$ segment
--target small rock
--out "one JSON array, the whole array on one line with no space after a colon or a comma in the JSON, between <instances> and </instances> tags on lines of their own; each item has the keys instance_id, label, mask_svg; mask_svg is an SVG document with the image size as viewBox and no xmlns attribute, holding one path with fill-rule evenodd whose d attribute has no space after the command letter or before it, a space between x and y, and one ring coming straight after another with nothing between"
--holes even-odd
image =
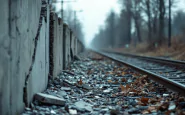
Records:
<instances>
[{"instance_id":1,"label":"small rock","mask_svg":"<svg viewBox=\"0 0 185 115\"><path fill-rule=\"evenodd\" d=\"M56 112L52 110L51 111L50 113L52 114L56 114Z\"/></svg>"},{"instance_id":2,"label":"small rock","mask_svg":"<svg viewBox=\"0 0 185 115\"><path fill-rule=\"evenodd\" d=\"M54 85L60 85L60 83L56 80L53 81Z\"/></svg>"},{"instance_id":3,"label":"small rock","mask_svg":"<svg viewBox=\"0 0 185 115\"><path fill-rule=\"evenodd\" d=\"M131 114L136 114L140 113L140 110L137 108L132 108L128 110L128 113Z\"/></svg>"},{"instance_id":4,"label":"small rock","mask_svg":"<svg viewBox=\"0 0 185 115\"><path fill-rule=\"evenodd\" d=\"M175 103L170 103L169 108L168 106L168 110L174 110L176 107Z\"/></svg>"},{"instance_id":5,"label":"small rock","mask_svg":"<svg viewBox=\"0 0 185 115\"><path fill-rule=\"evenodd\" d=\"M66 95L68 94L64 91L61 91L57 93L62 97L68 96Z\"/></svg>"},{"instance_id":6,"label":"small rock","mask_svg":"<svg viewBox=\"0 0 185 115\"><path fill-rule=\"evenodd\" d=\"M48 108L44 109L47 111L50 111L50 109Z\"/></svg>"},{"instance_id":7,"label":"small rock","mask_svg":"<svg viewBox=\"0 0 185 115\"><path fill-rule=\"evenodd\" d=\"M138 109L140 110L144 110L148 109L148 106L139 106Z\"/></svg>"},{"instance_id":8,"label":"small rock","mask_svg":"<svg viewBox=\"0 0 185 115\"><path fill-rule=\"evenodd\" d=\"M109 89L104 90L103 93L109 93L113 90L109 88Z\"/></svg>"},{"instance_id":9,"label":"small rock","mask_svg":"<svg viewBox=\"0 0 185 115\"><path fill-rule=\"evenodd\" d=\"M122 77L129 78L129 77L132 78L132 75L130 74L126 74L128 75L125 75Z\"/></svg>"},{"instance_id":10,"label":"small rock","mask_svg":"<svg viewBox=\"0 0 185 115\"><path fill-rule=\"evenodd\" d=\"M105 114L110 110L108 108L105 108L101 110L102 115L103 114Z\"/></svg>"},{"instance_id":11,"label":"small rock","mask_svg":"<svg viewBox=\"0 0 185 115\"><path fill-rule=\"evenodd\" d=\"M99 96L95 96L96 100L97 99L101 98Z\"/></svg>"},{"instance_id":12,"label":"small rock","mask_svg":"<svg viewBox=\"0 0 185 115\"><path fill-rule=\"evenodd\" d=\"M26 107L25 110L27 111L31 111L31 109Z\"/></svg>"},{"instance_id":13,"label":"small rock","mask_svg":"<svg viewBox=\"0 0 185 115\"><path fill-rule=\"evenodd\" d=\"M57 109L57 106L53 105L55 106L52 106L53 109Z\"/></svg>"},{"instance_id":14,"label":"small rock","mask_svg":"<svg viewBox=\"0 0 185 115\"><path fill-rule=\"evenodd\" d=\"M137 105L137 102L134 100L130 100L130 105L135 106Z\"/></svg>"},{"instance_id":15,"label":"small rock","mask_svg":"<svg viewBox=\"0 0 185 115\"><path fill-rule=\"evenodd\" d=\"M33 113L38 113L38 111L37 110L33 110Z\"/></svg>"},{"instance_id":16,"label":"small rock","mask_svg":"<svg viewBox=\"0 0 185 115\"><path fill-rule=\"evenodd\" d=\"M119 113L119 111L117 110L111 110L110 113L110 115L118 115Z\"/></svg>"},{"instance_id":17,"label":"small rock","mask_svg":"<svg viewBox=\"0 0 185 115\"><path fill-rule=\"evenodd\" d=\"M74 56L74 60L80 61L81 60L79 56L75 55Z\"/></svg>"},{"instance_id":18,"label":"small rock","mask_svg":"<svg viewBox=\"0 0 185 115\"><path fill-rule=\"evenodd\" d=\"M185 102L181 102L177 105L181 108L185 108Z\"/></svg>"},{"instance_id":19,"label":"small rock","mask_svg":"<svg viewBox=\"0 0 185 115\"><path fill-rule=\"evenodd\" d=\"M82 84L82 88L86 89L87 90L91 90L93 88L91 87L87 84Z\"/></svg>"},{"instance_id":20,"label":"small rock","mask_svg":"<svg viewBox=\"0 0 185 115\"><path fill-rule=\"evenodd\" d=\"M90 112L92 111L92 105L81 100L81 101L76 102L74 105L75 105L77 110L81 111L85 111L83 110Z\"/></svg>"},{"instance_id":21,"label":"small rock","mask_svg":"<svg viewBox=\"0 0 185 115\"><path fill-rule=\"evenodd\" d=\"M33 103L30 104L30 105L33 110L35 107Z\"/></svg>"},{"instance_id":22,"label":"small rock","mask_svg":"<svg viewBox=\"0 0 185 115\"><path fill-rule=\"evenodd\" d=\"M40 110L39 115L45 115L45 114L42 110L41 112Z\"/></svg>"},{"instance_id":23,"label":"small rock","mask_svg":"<svg viewBox=\"0 0 185 115\"><path fill-rule=\"evenodd\" d=\"M100 111L102 109L98 108L93 108L94 111Z\"/></svg>"},{"instance_id":24,"label":"small rock","mask_svg":"<svg viewBox=\"0 0 185 115\"><path fill-rule=\"evenodd\" d=\"M69 87L61 87L61 90L68 91L66 92L71 91L71 88Z\"/></svg>"}]
</instances>

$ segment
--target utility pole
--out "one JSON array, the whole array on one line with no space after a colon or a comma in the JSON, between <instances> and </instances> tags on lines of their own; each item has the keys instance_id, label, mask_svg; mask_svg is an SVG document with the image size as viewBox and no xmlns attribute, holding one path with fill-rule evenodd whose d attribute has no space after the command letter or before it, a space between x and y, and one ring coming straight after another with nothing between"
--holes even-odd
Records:
<instances>
[{"instance_id":1,"label":"utility pole","mask_svg":"<svg viewBox=\"0 0 185 115\"><path fill-rule=\"evenodd\" d=\"M63 8L64 4L63 6L64 1L62 0L61 3L61 17L63 20Z\"/></svg>"},{"instance_id":2,"label":"utility pole","mask_svg":"<svg viewBox=\"0 0 185 115\"><path fill-rule=\"evenodd\" d=\"M169 34L168 37L169 37L168 40L168 47L171 47L171 0L169 0L169 26L168 30L169 28L168 33Z\"/></svg>"},{"instance_id":3,"label":"utility pole","mask_svg":"<svg viewBox=\"0 0 185 115\"><path fill-rule=\"evenodd\" d=\"M74 11L74 30L76 34L76 11Z\"/></svg>"},{"instance_id":4,"label":"utility pole","mask_svg":"<svg viewBox=\"0 0 185 115\"><path fill-rule=\"evenodd\" d=\"M76 11L75 9L74 14L74 32L76 33L77 20L77 13L83 12L83 10Z\"/></svg>"},{"instance_id":5,"label":"utility pole","mask_svg":"<svg viewBox=\"0 0 185 115\"><path fill-rule=\"evenodd\" d=\"M64 16L64 2L76 2L76 0L70 1L66 1L62 0L60 1L56 1L51 3L56 3L61 2L61 17L63 20Z\"/></svg>"},{"instance_id":6,"label":"utility pole","mask_svg":"<svg viewBox=\"0 0 185 115\"><path fill-rule=\"evenodd\" d=\"M61 3L61 14L63 16L61 16L63 20L64 14L64 2L76 2L76 0L70 1L66 1L62 0Z\"/></svg>"}]
</instances>

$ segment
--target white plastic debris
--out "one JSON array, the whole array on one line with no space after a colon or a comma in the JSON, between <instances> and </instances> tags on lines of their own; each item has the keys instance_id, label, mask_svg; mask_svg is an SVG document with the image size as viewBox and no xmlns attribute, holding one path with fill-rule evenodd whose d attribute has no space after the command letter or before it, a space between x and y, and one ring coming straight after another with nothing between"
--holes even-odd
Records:
<instances>
[{"instance_id":1,"label":"white plastic debris","mask_svg":"<svg viewBox=\"0 0 185 115\"><path fill-rule=\"evenodd\" d=\"M77 114L77 110L71 109L69 109L69 113L72 115L76 115Z\"/></svg>"},{"instance_id":2,"label":"white plastic debris","mask_svg":"<svg viewBox=\"0 0 185 115\"><path fill-rule=\"evenodd\" d=\"M168 94L163 94L163 97L168 97L170 95Z\"/></svg>"}]
</instances>

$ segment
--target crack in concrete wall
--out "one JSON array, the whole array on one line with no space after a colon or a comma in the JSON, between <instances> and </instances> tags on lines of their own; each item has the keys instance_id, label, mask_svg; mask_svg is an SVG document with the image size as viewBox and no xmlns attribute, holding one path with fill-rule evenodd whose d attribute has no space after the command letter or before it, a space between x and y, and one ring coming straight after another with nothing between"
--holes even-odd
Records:
<instances>
[{"instance_id":1,"label":"crack in concrete wall","mask_svg":"<svg viewBox=\"0 0 185 115\"><path fill-rule=\"evenodd\" d=\"M26 76L24 89L23 87L23 102L24 102L26 107L30 106L29 105L28 103L28 99L27 92L28 94L27 90L28 80L32 71L34 62L35 62L36 53L38 40L40 32L42 25L42 18L44 17L40 16L39 27L38 27L36 36L34 40L35 40L34 50L33 53L32 57L31 66L30 66L28 74ZM42 13L42 10L41 11Z\"/></svg>"}]
</instances>

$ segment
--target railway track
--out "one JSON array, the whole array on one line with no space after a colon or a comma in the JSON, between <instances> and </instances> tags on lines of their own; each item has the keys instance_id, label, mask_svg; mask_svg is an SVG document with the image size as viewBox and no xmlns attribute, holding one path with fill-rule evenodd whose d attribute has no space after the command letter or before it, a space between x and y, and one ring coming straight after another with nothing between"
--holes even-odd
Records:
<instances>
[{"instance_id":1,"label":"railway track","mask_svg":"<svg viewBox=\"0 0 185 115\"><path fill-rule=\"evenodd\" d=\"M110 51L104 51L92 50L95 52L99 54L109 58L115 61L123 64L135 69L140 72L148 75L148 77L161 84L168 88L185 96L185 62L183 61L179 61L167 59L151 57L141 56L131 54L121 53Z\"/></svg>"}]
</instances>

